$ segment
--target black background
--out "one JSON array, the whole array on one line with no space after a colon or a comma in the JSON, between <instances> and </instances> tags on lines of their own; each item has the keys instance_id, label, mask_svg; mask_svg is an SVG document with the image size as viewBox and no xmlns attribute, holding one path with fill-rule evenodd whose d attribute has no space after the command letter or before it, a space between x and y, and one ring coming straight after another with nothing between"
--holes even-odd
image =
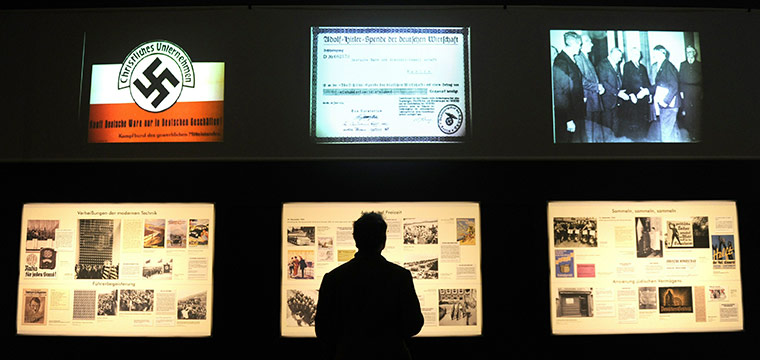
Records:
<instances>
[{"instance_id":1,"label":"black background","mask_svg":"<svg viewBox=\"0 0 760 360\"><path fill-rule=\"evenodd\" d=\"M29 354L76 354L122 358L165 355L179 357L262 355L266 357L315 356L316 340L279 337L281 212L283 201L478 201L481 205L483 304L483 336L456 338L414 338L410 345L416 359L473 358L548 355L583 358L710 354L731 357L750 349L756 337L756 278L753 263L758 235L754 221L759 217L756 167L760 150L756 138L760 123L756 110L758 12L730 3L726 9L660 8L587 8L498 6L429 8L428 4L402 8L306 7L208 7L87 9L74 1L69 9L16 9L0 11L0 35L5 48L0 63L5 86L0 91L4 119L0 142L0 158L6 199L2 202L7 246L4 252L4 336ZM214 202L216 206L213 330L211 338L91 338L16 336L15 319L21 210L27 202ZM552 336L549 321L549 275L546 203L555 200L715 200L737 200L745 317L744 332L597 336ZM466 144L315 145L308 136L309 26L313 25L361 25L470 26L472 33L472 78L473 138ZM705 89L704 141L697 144L552 144L548 30L553 29L622 29L696 31L700 33ZM88 70L81 74L83 33L87 32L85 71L93 63L119 63L130 49L147 39L166 38L182 46L195 61L225 61L225 142L210 144L87 144ZM43 2L38 8L57 7Z\"/></svg>"}]
</instances>

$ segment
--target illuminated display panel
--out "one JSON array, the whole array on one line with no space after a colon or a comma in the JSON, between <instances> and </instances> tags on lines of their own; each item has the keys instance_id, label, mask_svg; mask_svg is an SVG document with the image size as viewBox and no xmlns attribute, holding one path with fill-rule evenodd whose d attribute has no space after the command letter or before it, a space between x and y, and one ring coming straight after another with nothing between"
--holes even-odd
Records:
<instances>
[{"instance_id":1,"label":"illuminated display panel","mask_svg":"<svg viewBox=\"0 0 760 360\"><path fill-rule=\"evenodd\" d=\"M213 289L214 209L212 204L25 204L23 213L21 237L17 319L17 333L25 335L203 337L211 335Z\"/></svg>"},{"instance_id":2,"label":"illuminated display panel","mask_svg":"<svg viewBox=\"0 0 760 360\"><path fill-rule=\"evenodd\" d=\"M548 219L551 311L552 330L554 334L581 334L743 331L743 314L738 225L735 202L726 201L690 202L553 202L548 204Z\"/></svg>"},{"instance_id":3,"label":"illuminated display panel","mask_svg":"<svg viewBox=\"0 0 760 360\"><path fill-rule=\"evenodd\" d=\"M311 135L318 143L396 143L461 142L471 133L469 55L469 27L446 27L442 28L420 27L386 28L378 27L311 27Z\"/></svg>"},{"instance_id":4,"label":"illuminated display panel","mask_svg":"<svg viewBox=\"0 0 760 360\"><path fill-rule=\"evenodd\" d=\"M88 142L93 143L215 142L221 142L223 138L224 110L224 81L225 67L223 62L193 62L190 55L179 45L167 40L150 40L138 45L132 50L124 49L125 57L114 63L92 65L88 128Z\"/></svg>"},{"instance_id":5,"label":"illuminated display panel","mask_svg":"<svg viewBox=\"0 0 760 360\"><path fill-rule=\"evenodd\" d=\"M550 30L550 70L552 74L554 132L554 143L688 143L701 141L703 105L702 58L700 38L698 32L618 30Z\"/></svg>"},{"instance_id":6,"label":"illuminated display panel","mask_svg":"<svg viewBox=\"0 0 760 360\"><path fill-rule=\"evenodd\" d=\"M386 247L381 254L388 260L410 270L426 323L418 336L461 336L480 335L483 315L480 267L481 247L479 205L475 203L288 203L283 206L282 238L281 335L291 337L315 337L314 320L319 296L318 291L324 274L352 259L357 250L353 238L353 222L365 212L381 212L388 224ZM291 266L294 258L304 259L305 267Z\"/></svg>"}]
</instances>

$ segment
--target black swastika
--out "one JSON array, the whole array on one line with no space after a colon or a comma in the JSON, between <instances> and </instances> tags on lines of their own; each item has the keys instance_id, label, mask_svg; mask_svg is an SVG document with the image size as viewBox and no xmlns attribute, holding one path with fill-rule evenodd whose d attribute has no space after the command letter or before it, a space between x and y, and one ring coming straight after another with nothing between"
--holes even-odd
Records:
<instances>
[{"instance_id":1,"label":"black swastika","mask_svg":"<svg viewBox=\"0 0 760 360\"><path fill-rule=\"evenodd\" d=\"M139 79L135 80L133 84L147 99L154 91L158 91L158 96L150 103L156 108L165 99L169 92L162 84L165 79L172 85L176 87L179 83L175 76L166 68L157 78L154 74L154 72L162 62L159 58L156 58L147 69L143 73L150 83L150 87L146 87Z\"/></svg>"}]
</instances>

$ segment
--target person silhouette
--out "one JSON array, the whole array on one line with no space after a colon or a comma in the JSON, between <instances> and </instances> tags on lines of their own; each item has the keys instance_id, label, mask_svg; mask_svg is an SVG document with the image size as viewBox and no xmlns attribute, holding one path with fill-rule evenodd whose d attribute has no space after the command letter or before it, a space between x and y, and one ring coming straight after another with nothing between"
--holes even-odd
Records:
<instances>
[{"instance_id":1,"label":"person silhouette","mask_svg":"<svg viewBox=\"0 0 760 360\"><path fill-rule=\"evenodd\" d=\"M380 213L366 213L353 223L353 236L358 250L353 259L325 274L320 285L315 322L316 335L323 349L324 359L411 359L411 354L405 342L421 330L424 320L414 286L411 273L402 267L387 261L380 253L385 248L387 224Z\"/></svg>"}]
</instances>

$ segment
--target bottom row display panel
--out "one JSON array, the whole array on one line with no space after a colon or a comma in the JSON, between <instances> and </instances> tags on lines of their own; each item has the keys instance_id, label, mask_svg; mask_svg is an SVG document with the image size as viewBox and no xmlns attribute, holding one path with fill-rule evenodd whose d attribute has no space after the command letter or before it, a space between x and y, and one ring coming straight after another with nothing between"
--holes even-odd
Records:
<instances>
[{"instance_id":1,"label":"bottom row display panel","mask_svg":"<svg viewBox=\"0 0 760 360\"><path fill-rule=\"evenodd\" d=\"M686 202L553 202L548 205L548 231L549 242L551 323L553 334L605 334L736 331L743 330L743 312L739 252L739 241L736 204L729 201Z\"/></svg>"},{"instance_id":2,"label":"bottom row display panel","mask_svg":"<svg viewBox=\"0 0 760 360\"><path fill-rule=\"evenodd\" d=\"M214 206L210 204L25 204L22 217L17 319L17 333L25 335L125 336L180 336L195 337L211 335L213 291Z\"/></svg>"}]
</instances>

